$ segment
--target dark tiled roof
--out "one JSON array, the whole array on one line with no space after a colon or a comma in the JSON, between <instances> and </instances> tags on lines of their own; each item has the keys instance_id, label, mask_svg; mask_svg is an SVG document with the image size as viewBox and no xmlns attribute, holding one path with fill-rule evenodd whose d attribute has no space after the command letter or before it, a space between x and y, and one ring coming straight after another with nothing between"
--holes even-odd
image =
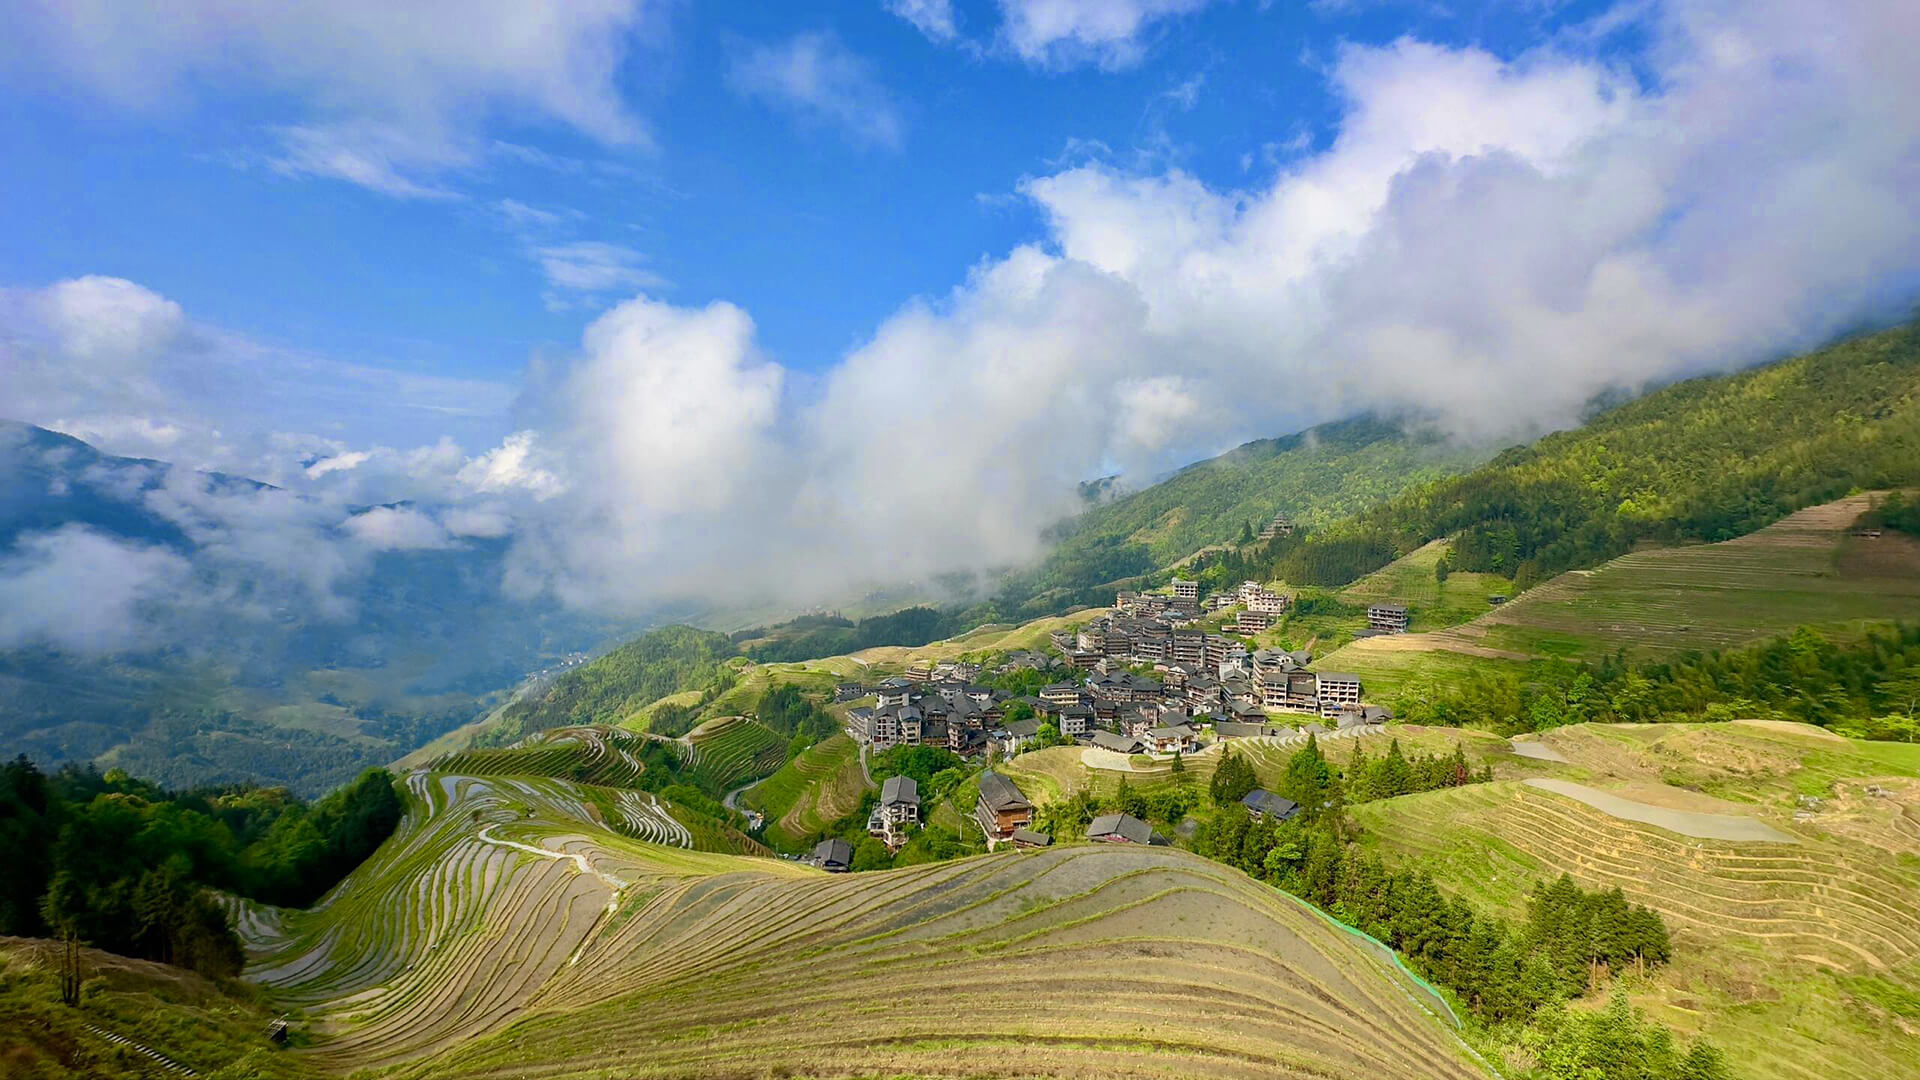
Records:
<instances>
[{"instance_id":1,"label":"dark tiled roof","mask_svg":"<svg viewBox=\"0 0 1920 1080\"><path fill-rule=\"evenodd\" d=\"M1011 781L1000 774L989 771L982 774L979 783L980 796L990 808L996 811L1030 808L1031 804Z\"/></svg>"},{"instance_id":2,"label":"dark tiled roof","mask_svg":"<svg viewBox=\"0 0 1920 1080\"><path fill-rule=\"evenodd\" d=\"M1049 846L1053 841L1051 835L1024 828L1018 828L1011 834L1011 838L1015 843L1033 846Z\"/></svg>"},{"instance_id":3,"label":"dark tiled roof","mask_svg":"<svg viewBox=\"0 0 1920 1080\"><path fill-rule=\"evenodd\" d=\"M884 780L881 801L883 806L898 803L910 803L918 806L917 781L912 777L896 775Z\"/></svg>"},{"instance_id":4,"label":"dark tiled roof","mask_svg":"<svg viewBox=\"0 0 1920 1080\"><path fill-rule=\"evenodd\" d=\"M1126 814L1110 814L1095 818L1088 828L1088 839L1103 839L1120 838L1137 844L1149 844L1159 839L1147 822Z\"/></svg>"},{"instance_id":5,"label":"dark tiled roof","mask_svg":"<svg viewBox=\"0 0 1920 1080\"><path fill-rule=\"evenodd\" d=\"M1298 805L1291 800L1256 787L1240 800L1248 808L1278 819L1284 819L1293 815L1298 809Z\"/></svg>"},{"instance_id":6,"label":"dark tiled roof","mask_svg":"<svg viewBox=\"0 0 1920 1080\"><path fill-rule=\"evenodd\" d=\"M813 850L813 858L817 865L824 866L832 865L849 866L851 859L851 845L844 839L835 838L821 841Z\"/></svg>"}]
</instances>

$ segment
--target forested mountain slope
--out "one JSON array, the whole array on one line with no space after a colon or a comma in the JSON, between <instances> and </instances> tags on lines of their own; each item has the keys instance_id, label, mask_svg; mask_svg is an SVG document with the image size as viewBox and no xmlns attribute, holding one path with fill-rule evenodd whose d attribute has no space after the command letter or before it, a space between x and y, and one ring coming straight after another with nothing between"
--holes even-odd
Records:
<instances>
[{"instance_id":1,"label":"forested mountain slope","mask_svg":"<svg viewBox=\"0 0 1920 1080\"><path fill-rule=\"evenodd\" d=\"M1247 528L1257 531L1279 513L1310 527L1336 521L1418 486L1472 467L1488 455L1434 438L1407 434L1399 425L1370 417L1327 424L1281 438L1252 441L1217 457L1190 465L1158 483L1089 508L1057 529L1057 544L1037 568L1014 575L1002 592L1001 605L1022 608L1005 614L1043 614L1035 605L1104 583L1157 570L1210 545L1248 540Z\"/></svg>"},{"instance_id":2,"label":"forested mountain slope","mask_svg":"<svg viewBox=\"0 0 1920 1080\"><path fill-rule=\"evenodd\" d=\"M1750 532L1795 510L1863 489L1895 487L1920 480L1920 327L1907 326L1847 340L1812 353L1744 372L1677 383L1606 412L1581 427L1506 451L1478 470L1425 485L1314 533L1277 541L1259 551L1210 556L1220 581L1249 576L1282 579L1295 584L1341 585L1432 540L1452 535L1455 567L1513 576L1522 587L1569 568L1591 566L1647 542L1718 541Z\"/></svg>"}]
</instances>

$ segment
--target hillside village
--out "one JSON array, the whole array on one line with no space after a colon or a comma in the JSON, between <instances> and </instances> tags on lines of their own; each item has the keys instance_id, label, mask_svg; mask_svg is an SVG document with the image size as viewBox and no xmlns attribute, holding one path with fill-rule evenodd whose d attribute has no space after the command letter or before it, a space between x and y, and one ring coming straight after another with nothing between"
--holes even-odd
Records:
<instances>
[{"instance_id":1,"label":"hillside village","mask_svg":"<svg viewBox=\"0 0 1920 1080\"><path fill-rule=\"evenodd\" d=\"M872 687L850 682L836 687L836 701L874 700L847 710L847 734L878 752L898 746L938 745L970 759L994 751L1009 757L1034 744L1050 724L1061 738L1117 753L1169 755L1190 752L1219 739L1342 729L1385 722L1390 711L1363 702L1363 684L1357 675L1315 668L1309 650L1250 649L1244 635L1266 629L1267 619L1285 612L1293 600L1251 581L1201 602L1198 582L1176 579L1163 592L1120 592L1111 610L1074 630L1054 631L1048 652L1022 651L1007 656L1002 668L1072 673L1029 697L977 684L981 665L963 660L919 664ZM1369 610L1370 633L1404 633L1408 609L1384 603ZM1203 608L1215 612L1238 608L1232 632L1203 628Z\"/></svg>"},{"instance_id":2,"label":"hillside village","mask_svg":"<svg viewBox=\"0 0 1920 1080\"><path fill-rule=\"evenodd\" d=\"M1161 591L1119 593L1111 609L1077 628L1051 632L1047 650L1016 650L1003 656L995 674L1026 670L1066 676L1027 696L981 684L982 664L964 659L919 663L872 686L849 682L835 687L835 701L846 706L846 732L867 751L880 753L902 747L938 747L971 761L1004 761L1036 746L1065 744L1126 756L1177 757L1225 740L1376 728L1391 718L1391 710L1364 702L1358 675L1316 668L1307 649L1252 648L1243 635L1265 629L1267 619L1285 613L1294 600L1252 581L1202 600L1199 582L1177 578ZM1003 845L1028 848L1048 846L1053 838L1033 830L1034 806L1012 781L993 771L982 772L973 817L990 849ZM888 777L867 821L867 833L896 852L923 821L919 789L911 777ZM1087 838L1119 843L1165 844L1147 823L1123 814L1096 819ZM846 840L832 837L816 845L805 861L833 872L850 868L852 850ZM1370 633L1402 633L1408 624L1405 605L1381 604L1369 611ZM1281 517L1269 529L1289 527Z\"/></svg>"}]
</instances>

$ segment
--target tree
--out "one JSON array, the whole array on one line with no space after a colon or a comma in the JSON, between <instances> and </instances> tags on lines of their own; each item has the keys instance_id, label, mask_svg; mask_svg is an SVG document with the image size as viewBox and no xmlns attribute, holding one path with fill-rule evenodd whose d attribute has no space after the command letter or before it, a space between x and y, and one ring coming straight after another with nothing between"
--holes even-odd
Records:
<instances>
[{"instance_id":1,"label":"tree","mask_svg":"<svg viewBox=\"0 0 1920 1080\"><path fill-rule=\"evenodd\" d=\"M1319 747L1315 735L1309 734L1307 743L1290 757L1282 780L1280 793L1300 806L1304 815L1310 818L1317 816L1329 801L1333 793L1333 771Z\"/></svg>"},{"instance_id":2,"label":"tree","mask_svg":"<svg viewBox=\"0 0 1920 1080\"><path fill-rule=\"evenodd\" d=\"M894 859L885 844L873 837L867 836L859 839L854 845L850 870L860 872L889 869Z\"/></svg>"},{"instance_id":3,"label":"tree","mask_svg":"<svg viewBox=\"0 0 1920 1080\"><path fill-rule=\"evenodd\" d=\"M1913 719L1916 709L1920 709L1920 665L1909 665L1875 685L1875 692L1909 719ZM1910 734L1907 741L1913 741Z\"/></svg>"},{"instance_id":4,"label":"tree","mask_svg":"<svg viewBox=\"0 0 1920 1080\"><path fill-rule=\"evenodd\" d=\"M1178 751L1176 751L1172 760L1170 768L1171 773L1181 778L1184 783L1186 769L1183 759L1183 755Z\"/></svg>"},{"instance_id":5,"label":"tree","mask_svg":"<svg viewBox=\"0 0 1920 1080\"><path fill-rule=\"evenodd\" d=\"M1222 806L1236 803L1257 786L1257 778L1251 764L1228 748L1223 754L1210 784L1210 796L1215 805Z\"/></svg>"},{"instance_id":6,"label":"tree","mask_svg":"<svg viewBox=\"0 0 1920 1080\"><path fill-rule=\"evenodd\" d=\"M77 1006L82 978L78 933L69 925L62 933L61 967L59 976L60 996L62 1003L70 1007Z\"/></svg>"}]
</instances>

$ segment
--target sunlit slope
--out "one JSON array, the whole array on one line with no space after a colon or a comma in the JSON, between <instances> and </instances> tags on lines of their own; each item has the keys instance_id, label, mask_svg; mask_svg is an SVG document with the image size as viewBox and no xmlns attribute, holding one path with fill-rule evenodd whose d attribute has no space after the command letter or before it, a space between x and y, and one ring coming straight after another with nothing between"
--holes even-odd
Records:
<instances>
[{"instance_id":1,"label":"sunlit slope","mask_svg":"<svg viewBox=\"0 0 1920 1080\"><path fill-rule=\"evenodd\" d=\"M1593 660L1622 651L1640 659L1736 647L1783 634L1802 624L1839 630L1863 622L1920 619L1920 543L1892 532L1874 539L1849 536L1849 528L1869 506L1871 496L1860 495L1801 510L1767 527L1727 542L1648 550L1623 556L1594 569L1567 572L1464 624L1435 632L1371 638L1351 643L1325 657L1322 664L1358 673L1378 687L1398 685L1409 671L1449 670L1433 653L1499 660L1558 655Z\"/></svg>"},{"instance_id":2,"label":"sunlit slope","mask_svg":"<svg viewBox=\"0 0 1920 1080\"><path fill-rule=\"evenodd\" d=\"M248 975L302 1015L318 1044L302 1054L326 1070L373 1068L418 1077L629 1075L758 1076L776 1062L794 1075L919 1075L1457 1077L1482 1075L1429 996L1364 944L1278 893L1219 865L1176 851L1085 846L983 857L875 874L828 875L778 860L694 852L630 840L597 827L579 788L560 780L419 774L409 778L410 813L401 833L312 912L248 911L242 925L257 955Z\"/></svg>"},{"instance_id":3,"label":"sunlit slope","mask_svg":"<svg viewBox=\"0 0 1920 1080\"><path fill-rule=\"evenodd\" d=\"M1734 842L1686 834L1683 814L1669 827L1616 817L1579 800L1514 781L1474 786L1354 806L1369 846L1391 859L1428 867L1442 887L1518 912L1528 883L1567 872L1586 888L1621 888L1630 900L1657 908L1674 931L1676 963L1635 989L1635 998L1681 1031L1706 1033L1727 1051L1742 1077L1880 1077L1920 1075L1920 828L1920 747L1865 743L1788 726L1736 725L1584 726L1553 731L1541 741L1569 760L1562 775L1659 809L1739 815L1766 824L1791 838L1789 842ZM1805 820L1794 820L1803 793L1821 800Z\"/></svg>"}]
</instances>

